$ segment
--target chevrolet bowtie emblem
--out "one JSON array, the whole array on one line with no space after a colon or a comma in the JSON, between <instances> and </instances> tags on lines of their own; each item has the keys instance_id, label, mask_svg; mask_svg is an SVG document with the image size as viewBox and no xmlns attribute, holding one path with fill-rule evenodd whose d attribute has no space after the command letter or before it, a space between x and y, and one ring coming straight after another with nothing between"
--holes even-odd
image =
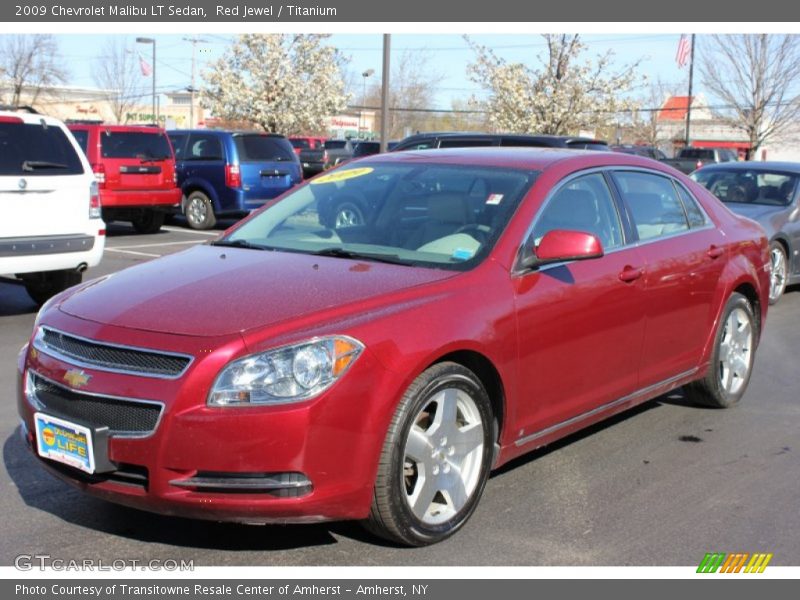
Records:
<instances>
[{"instance_id":1,"label":"chevrolet bowtie emblem","mask_svg":"<svg viewBox=\"0 0 800 600\"><path fill-rule=\"evenodd\" d=\"M64 374L63 379L66 382L73 388L79 388L87 384L91 378L91 375L87 375L81 370L71 369Z\"/></svg>"}]
</instances>

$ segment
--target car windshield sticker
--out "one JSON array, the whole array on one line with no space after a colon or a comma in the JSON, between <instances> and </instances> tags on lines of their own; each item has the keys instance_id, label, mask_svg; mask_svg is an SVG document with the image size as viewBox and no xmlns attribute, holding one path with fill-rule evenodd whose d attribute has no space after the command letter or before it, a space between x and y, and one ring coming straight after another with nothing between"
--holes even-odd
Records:
<instances>
[{"instance_id":1,"label":"car windshield sticker","mask_svg":"<svg viewBox=\"0 0 800 600\"><path fill-rule=\"evenodd\" d=\"M500 194L494 193L489 195L486 201L487 206L488 205L499 205L503 198L503 194Z\"/></svg>"},{"instance_id":2,"label":"car windshield sticker","mask_svg":"<svg viewBox=\"0 0 800 600\"><path fill-rule=\"evenodd\" d=\"M453 251L452 258L455 260L469 260L474 255L474 251L468 249L458 248Z\"/></svg>"},{"instance_id":3,"label":"car windshield sticker","mask_svg":"<svg viewBox=\"0 0 800 600\"><path fill-rule=\"evenodd\" d=\"M362 176L372 172L375 169L367 167L362 168L337 171L314 179L310 181L310 185L315 185L329 183L333 183L342 181Z\"/></svg>"}]
</instances>

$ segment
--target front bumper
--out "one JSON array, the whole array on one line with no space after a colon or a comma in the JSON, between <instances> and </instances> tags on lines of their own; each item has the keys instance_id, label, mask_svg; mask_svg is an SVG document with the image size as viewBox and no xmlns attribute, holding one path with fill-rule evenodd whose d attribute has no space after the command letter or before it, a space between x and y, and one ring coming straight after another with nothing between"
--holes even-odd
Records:
<instances>
[{"instance_id":1,"label":"front bumper","mask_svg":"<svg viewBox=\"0 0 800 600\"><path fill-rule=\"evenodd\" d=\"M164 404L164 410L153 432L145 435L109 435L103 449L111 466L104 472L90 475L51 460L38 458L50 472L88 493L113 502L158 513L224 521L255 522L304 522L365 518L369 512L377 464L392 403L380 400L394 398L392 375L366 350L343 378L321 396L305 402L271 407L218 408L205 406L205 398L219 369L244 345L240 338L191 340L178 336L138 331L127 344L193 354L197 358L179 379L157 379L80 367L90 381L76 390L64 380L76 366L29 347L21 352L18 367L18 405L28 446L37 454L33 420L36 411L63 418L68 416L37 405L25 385L29 371L78 395L141 399ZM121 344L133 331L90 323L59 313L53 326L91 338ZM189 347L194 344L220 349L205 356ZM71 416L71 422L86 424Z\"/></svg>"}]
</instances>

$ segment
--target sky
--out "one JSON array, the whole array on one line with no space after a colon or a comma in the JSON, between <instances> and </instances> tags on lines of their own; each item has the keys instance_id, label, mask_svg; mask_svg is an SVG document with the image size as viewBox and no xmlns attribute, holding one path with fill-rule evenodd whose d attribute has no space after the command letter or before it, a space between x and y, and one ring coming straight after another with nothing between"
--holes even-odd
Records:
<instances>
[{"instance_id":1,"label":"sky","mask_svg":"<svg viewBox=\"0 0 800 600\"><path fill-rule=\"evenodd\" d=\"M188 35L159 35L143 32L139 34L85 35L56 34L63 58L70 73L68 84L81 87L96 87L92 74L92 66L102 55L103 49L110 38L125 38L132 46L137 35L155 38L157 43L157 90L170 91L185 88L191 84L192 44L184 40ZM391 42L392 57L396 58L404 51L425 52L430 69L443 76L433 103L437 109L451 109L453 99L466 99L473 95L481 99L485 93L467 77L466 67L474 58L474 53L460 34L393 34ZM683 88L688 80L688 68L678 69L675 58L679 35L611 33L606 35L591 34L581 35L587 46L587 58L609 51L614 51L614 63L617 67L640 61L639 71L651 80L657 80ZM354 105L360 101L362 72L374 68L375 74L366 82L371 85L380 82L382 59L382 34L353 35L335 33L327 40L347 57L351 80L356 81ZM470 38L479 44L492 47L498 55L510 61L538 64L537 57L546 47L540 34L473 34ZM223 55L226 45L235 38L235 34L217 34L198 31L191 34L208 42L197 45L197 86L201 85L199 74L207 64ZM141 54L150 62L152 50L150 45L138 44ZM149 90L150 77L145 84Z\"/></svg>"}]
</instances>

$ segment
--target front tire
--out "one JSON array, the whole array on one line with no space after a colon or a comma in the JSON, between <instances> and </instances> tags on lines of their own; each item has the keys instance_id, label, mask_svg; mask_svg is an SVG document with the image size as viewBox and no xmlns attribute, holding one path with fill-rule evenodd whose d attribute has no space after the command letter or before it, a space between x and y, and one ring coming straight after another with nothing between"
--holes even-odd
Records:
<instances>
[{"instance_id":1,"label":"front tire","mask_svg":"<svg viewBox=\"0 0 800 600\"><path fill-rule=\"evenodd\" d=\"M770 261L771 265L769 299L769 304L774 305L779 301L785 291L787 280L787 257L786 252L781 244L774 240L770 245Z\"/></svg>"},{"instance_id":2,"label":"front tire","mask_svg":"<svg viewBox=\"0 0 800 600\"><path fill-rule=\"evenodd\" d=\"M469 370L456 363L444 362L433 366L421 374L409 387L402 399L391 422L380 459L370 516L365 525L370 531L384 538L410 546L423 546L444 540L463 526L475 510L489 475L492 457L494 421L490 399L479 379Z\"/></svg>"},{"instance_id":3,"label":"front tire","mask_svg":"<svg viewBox=\"0 0 800 600\"><path fill-rule=\"evenodd\" d=\"M710 368L705 378L690 384L686 387L687 397L698 405L720 408L728 408L738 403L746 391L752 372L758 336L758 326L750 302L742 295L734 292L729 299L723 312L715 339Z\"/></svg>"},{"instance_id":4,"label":"front tire","mask_svg":"<svg viewBox=\"0 0 800 600\"><path fill-rule=\"evenodd\" d=\"M198 191L194 191L187 198L184 207L184 214L190 227L197 230L204 230L209 229L216 224L216 218L214 211L213 204L205 193Z\"/></svg>"}]
</instances>

